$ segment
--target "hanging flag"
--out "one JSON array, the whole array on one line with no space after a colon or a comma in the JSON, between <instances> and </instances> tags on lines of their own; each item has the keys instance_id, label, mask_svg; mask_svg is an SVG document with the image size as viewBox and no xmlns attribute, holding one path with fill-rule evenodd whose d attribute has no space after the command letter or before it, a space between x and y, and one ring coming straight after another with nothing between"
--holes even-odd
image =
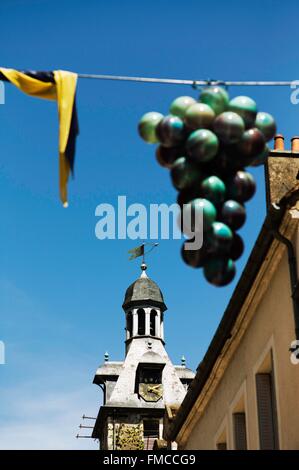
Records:
<instances>
[{"instance_id":1,"label":"hanging flag","mask_svg":"<svg viewBox=\"0 0 299 470\"><path fill-rule=\"evenodd\" d=\"M136 258L144 255L144 244L142 244L142 245L132 249L127 252L131 255L129 259L130 260L132 260Z\"/></svg>"},{"instance_id":2,"label":"hanging flag","mask_svg":"<svg viewBox=\"0 0 299 470\"><path fill-rule=\"evenodd\" d=\"M68 207L67 188L67 184L70 172L73 173L74 167L75 146L76 138L79 133L78 121L76 107L76 94L77 74L65 71L44 72L34 71L28 71L22 72L12 69L0 68L0 80L7 81L13 84L26 94L37 97L57 101L58 108L59 124L59 179L60 197L64 207Z\"/></svg>"}]
</instances>

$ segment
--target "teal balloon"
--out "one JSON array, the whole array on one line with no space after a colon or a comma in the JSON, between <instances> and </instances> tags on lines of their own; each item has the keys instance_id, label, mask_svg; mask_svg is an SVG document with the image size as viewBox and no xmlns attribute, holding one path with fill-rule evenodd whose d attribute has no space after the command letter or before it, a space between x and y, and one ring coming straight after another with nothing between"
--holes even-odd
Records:
<instances>
[{"instance_id":1,"label":"teal balloon","mask_svg":"<svg viewBox=\"0 0 299 470\"><path fill-rule=\"evenodd\" d=\"M185 122L189 129L194 129L207 128L211 128L215 117L215 113L212 108L208 105L204 103L195 103L188 108L185 115Z\"/></svg>"},{"instance_id":2,"label":"teal balloon","mask_svg":"<svg viewBox=\"0 0 299 470\"><path fill-rule=\"evenodd\" d=\"M253 126L256 118L257 112L257 106L255 101L249 97L245 96L238 96L234 98L229 102L229 110L238 114L243 120L247 129Z\"/></svg>"},{"instance_id":3,"label":"teal balloon","mask_svg":"<svg viewBox=\"0 0 299 470\"><path fill-rule=\"evenodd\" d=\"M196 101L193 97L187 96L181 96L177 98L171 103L170 110L170 114L175 115L181 118L182 119L184 119L186 113L190 106L191 106L196 103Z\"/></svg>"},{"instance_id":4,"label":"teal balloon","mask_svg":"<svg viewBox=\"0 0 299 470\"><path fill-rule=\"evenodd\" d=\"M257 127L264 135L266 141L270 140L275 136L276 132L276 124L274 119L273 116L268 113L262 112L258 112L256 118L255 123L255 127Z\"/></svg>"},{"instance_id":5,"label":"teal balloon","mask_svg":"<svg viewBox=\"0 0 299 470\"><path fill-rule=\"evenodd\" d=\"M269 154L270 150L267 144L265 144L265 146L262 152L257 156L254 159L251 163L250 166L257 167L255 166L259 166L265 164L266 161Z\"/></svg>"},{"instance_id":6,"label":"teal balloon","mask_svg":"<svg viewBox=\"0 0 299 470\"><path fill-rule=\"evenodd\" d=\"M210 229L213 223L216 219L217 212L215 207L209 200L202 198L197 198L184 205L184 209L182 212L182 230L186 235L191 236L196 232L207 231Z\"/></svg>"},{"instance_id":7,"label":"teal balloon","mask_svg":"<svg viewBox=\"0 0 299 470\"><path fill-rule=\"evenodd\" d=\"M179 190L186 189L194 185L199 185L202 178L202 174L198 167L193 164L184 157L181 157L175 161L172 166L171 172L171 176L172 182L175 188Z\"/></svg>"},{"instance_id":8,"label":"teal balloon","mask_svg":"<svg viewBox=\"0 0 299 470\"><path fill-rule=\"evenodd\" d=\"M214 133L218 136L219 140L226 144L233 144L237 142L241 139L245 129L245 125L243 119L237 114L233 112L229 111L228 112L224 112L217 116L214 122Z\"/></svg>"},{"instance_id":9,"label":"teal balloon","mask_svg":"<svg viewBox=\"0 0 299 470\"><path fill-rule=\"evenodd\" d=\"M217 205L223 202L225 198L226 192L226 188L225 184L219 177L215 176L209 176L202 181L200 185L203 197L209 200L214 204Z\"/></svg>"},{"instance_id":10,"label":"teal balloon","mask_svg":"<svg viewBox=\"0 0 299 470\"><path fill-rule=\"evenodd\" d=\"M193 160L199 163L209 161L213 159L217 153L219 145L218 137L211 131L206 129L200 129L191 133L188 138L186 144L186 148L187 152Z\"/></svg>"},{"instance_id":11,"label":"teal balloon","mask_svg":"<svg viewBox=\"0 0 299 470\"><path fill-rule=\"evenodd\" d=\"M229 96L225 89L219 86L208 86L201 91L200 98L200 102L206 104L212 108L216 115L220 114L228 109L229 101Z\"/></svg>"},{"instance_id":12,"label":"teal balloon","mask_svg":"<svg viewBox=\"0 0 299 470\"><path fill-rule=\"evenodd\" d=\"M159 123L163 118L163 114L156 112L149 112L145 114L144 114L140 120L138 126L138 132L142 139L148 143L158 143L158 140L156 134L156 128Z\"/></svg>"},{"instance_id":13,"label":"teal balloon","mask_svg":"<svg viewBox=\"0 0 299 470\"><path fill-rule=\"evenodd\" d=\"M233 230L238 230L244 225L246 218L246 211L244 206L238 202L233 200L227 200L223 205L221 211L221 220L226 224Z\"/></svg>"},{"instance_id":14,"label":"teal balloon","mask_svg":"<svg viewBox=\"0 0 299 470\"><path fill-rule=\"evenodd\" d=\"M212 224L211 229L208 235L211 245L216 253L228 253L232 244L233 238L233 233L231 229L226 224L217 221Z\"/></svg>"},{"instance_id":15,"label":"teal balloon","mask_svg":"<svg viewBox=\"0 0 299 470\"><path fill-rule=\"evenodd\" d=\"M213 257L207 261L204 265L204 275L207 281L212 284L219 287L224 286L230 283L233 279L235 277L236 271L235 263L231 259L224 257Z\"/></svg>"},{"instance_id":16,"label":"teal balloon","mask_svg":"<svg viewBox=\"0 0 299 470\"><path fill-rule=\"evenodd\" d=\"M176 146L180 145L186 136L186 130L183 122L178 116L167 115L161 120L156 127L156 135L159 141L163 146L170 147Z\"/></svg>"}]
</instances>

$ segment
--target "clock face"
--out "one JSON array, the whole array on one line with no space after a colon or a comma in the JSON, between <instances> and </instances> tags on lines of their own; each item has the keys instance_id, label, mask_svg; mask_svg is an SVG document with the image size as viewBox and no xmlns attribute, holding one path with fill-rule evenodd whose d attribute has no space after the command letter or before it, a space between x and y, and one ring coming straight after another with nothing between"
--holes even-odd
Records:
<instances>
[{"instance_id":1,"label":"clock face","mask_svg":"<svg viewBox=\"0 0 299 470\"><path fill-rule=\"evenodd\" d=\"M163 386L162 384L140 383L139 386L139 394L145 401L150 402L156 402L162 398L163 394Z\"/></svg>"}]
</instances>

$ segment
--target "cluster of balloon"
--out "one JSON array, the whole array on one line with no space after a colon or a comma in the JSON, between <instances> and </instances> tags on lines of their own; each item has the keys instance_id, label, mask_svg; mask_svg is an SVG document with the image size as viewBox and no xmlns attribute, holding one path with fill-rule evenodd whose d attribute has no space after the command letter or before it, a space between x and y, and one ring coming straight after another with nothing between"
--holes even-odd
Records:
<instances>
[{"instance_id":1,"label":"cluster of balloon","mask_svg":"<svg viewBox=\"0 0 299 470\"><path fill-rule=\"evenodd\" d=\"M199 210L203 213L203 246L198 250L185 249L186 239L181 250L183 260L190 266L203 269L206 280L217 286L224 286L232 281L236 272L235 261L241 257L244 249L243 240L237 232L245 222L246 216L245 203L254 195L256 188L255 179L244 167L263 165L270 149L266 143L274 137L276 130L276 125L272 116L264 112L258 112L255 101L245 96L238 96L230 100L226 90L218 86L208 86L202 90L198 101L188 96L180 96L171 103L169 114L165 116L157 112L146 113L139 122L139 134L147 143L157 143L156 158L160 165L170 169L172 182L178 192L178 205L187 205L195 217Z\"/></svg>"}]
</instances>

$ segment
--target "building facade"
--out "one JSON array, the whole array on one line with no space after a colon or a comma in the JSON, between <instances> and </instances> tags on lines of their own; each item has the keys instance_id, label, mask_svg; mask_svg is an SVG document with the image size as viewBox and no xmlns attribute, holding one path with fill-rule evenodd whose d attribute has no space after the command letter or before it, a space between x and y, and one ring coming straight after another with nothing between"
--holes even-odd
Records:
<instances>
[{"instance_id":1,"label":"building facade","mask_svg":"<svg viewBox=\"0 0 299 470\"><path fill-rule=\"evenodd\" d=\"M284 151L281 136L276 138L276 149L270 153L266 169L267 199L268 211L263 226L249 259L207 352L198 368L196 376L174 420L165 430L166 438L169 443L176 441L180 449L239 449L299 449L299 302L297 257L299 252L299 153L295 146L299 140L294 141L292 151Z\"/></svg>"},{"instance_id":2,"label":"building facade","mask_svg":"<svg viewBox=\"0 0 299 470\"><path fill-rule=\"evenodd\" d=\"M155 442L162 442L164 417L165 413L178 408L183 400L189 384L194 377L194 373L186 367L183 360L180 366L173 365L165 349L164 332L164 318L166 307L161 290L146 274L146 266L143 262L141 275L126 291L123 306L126 324L125 355L124 361L118 362L112 362L106 355L104 364L99 367L94 378L94 383L100 386L103 391L103 404L100 408L91 437L99 439L101 450L121 450L152 449Z\"/></svg>"}]
</instances>

